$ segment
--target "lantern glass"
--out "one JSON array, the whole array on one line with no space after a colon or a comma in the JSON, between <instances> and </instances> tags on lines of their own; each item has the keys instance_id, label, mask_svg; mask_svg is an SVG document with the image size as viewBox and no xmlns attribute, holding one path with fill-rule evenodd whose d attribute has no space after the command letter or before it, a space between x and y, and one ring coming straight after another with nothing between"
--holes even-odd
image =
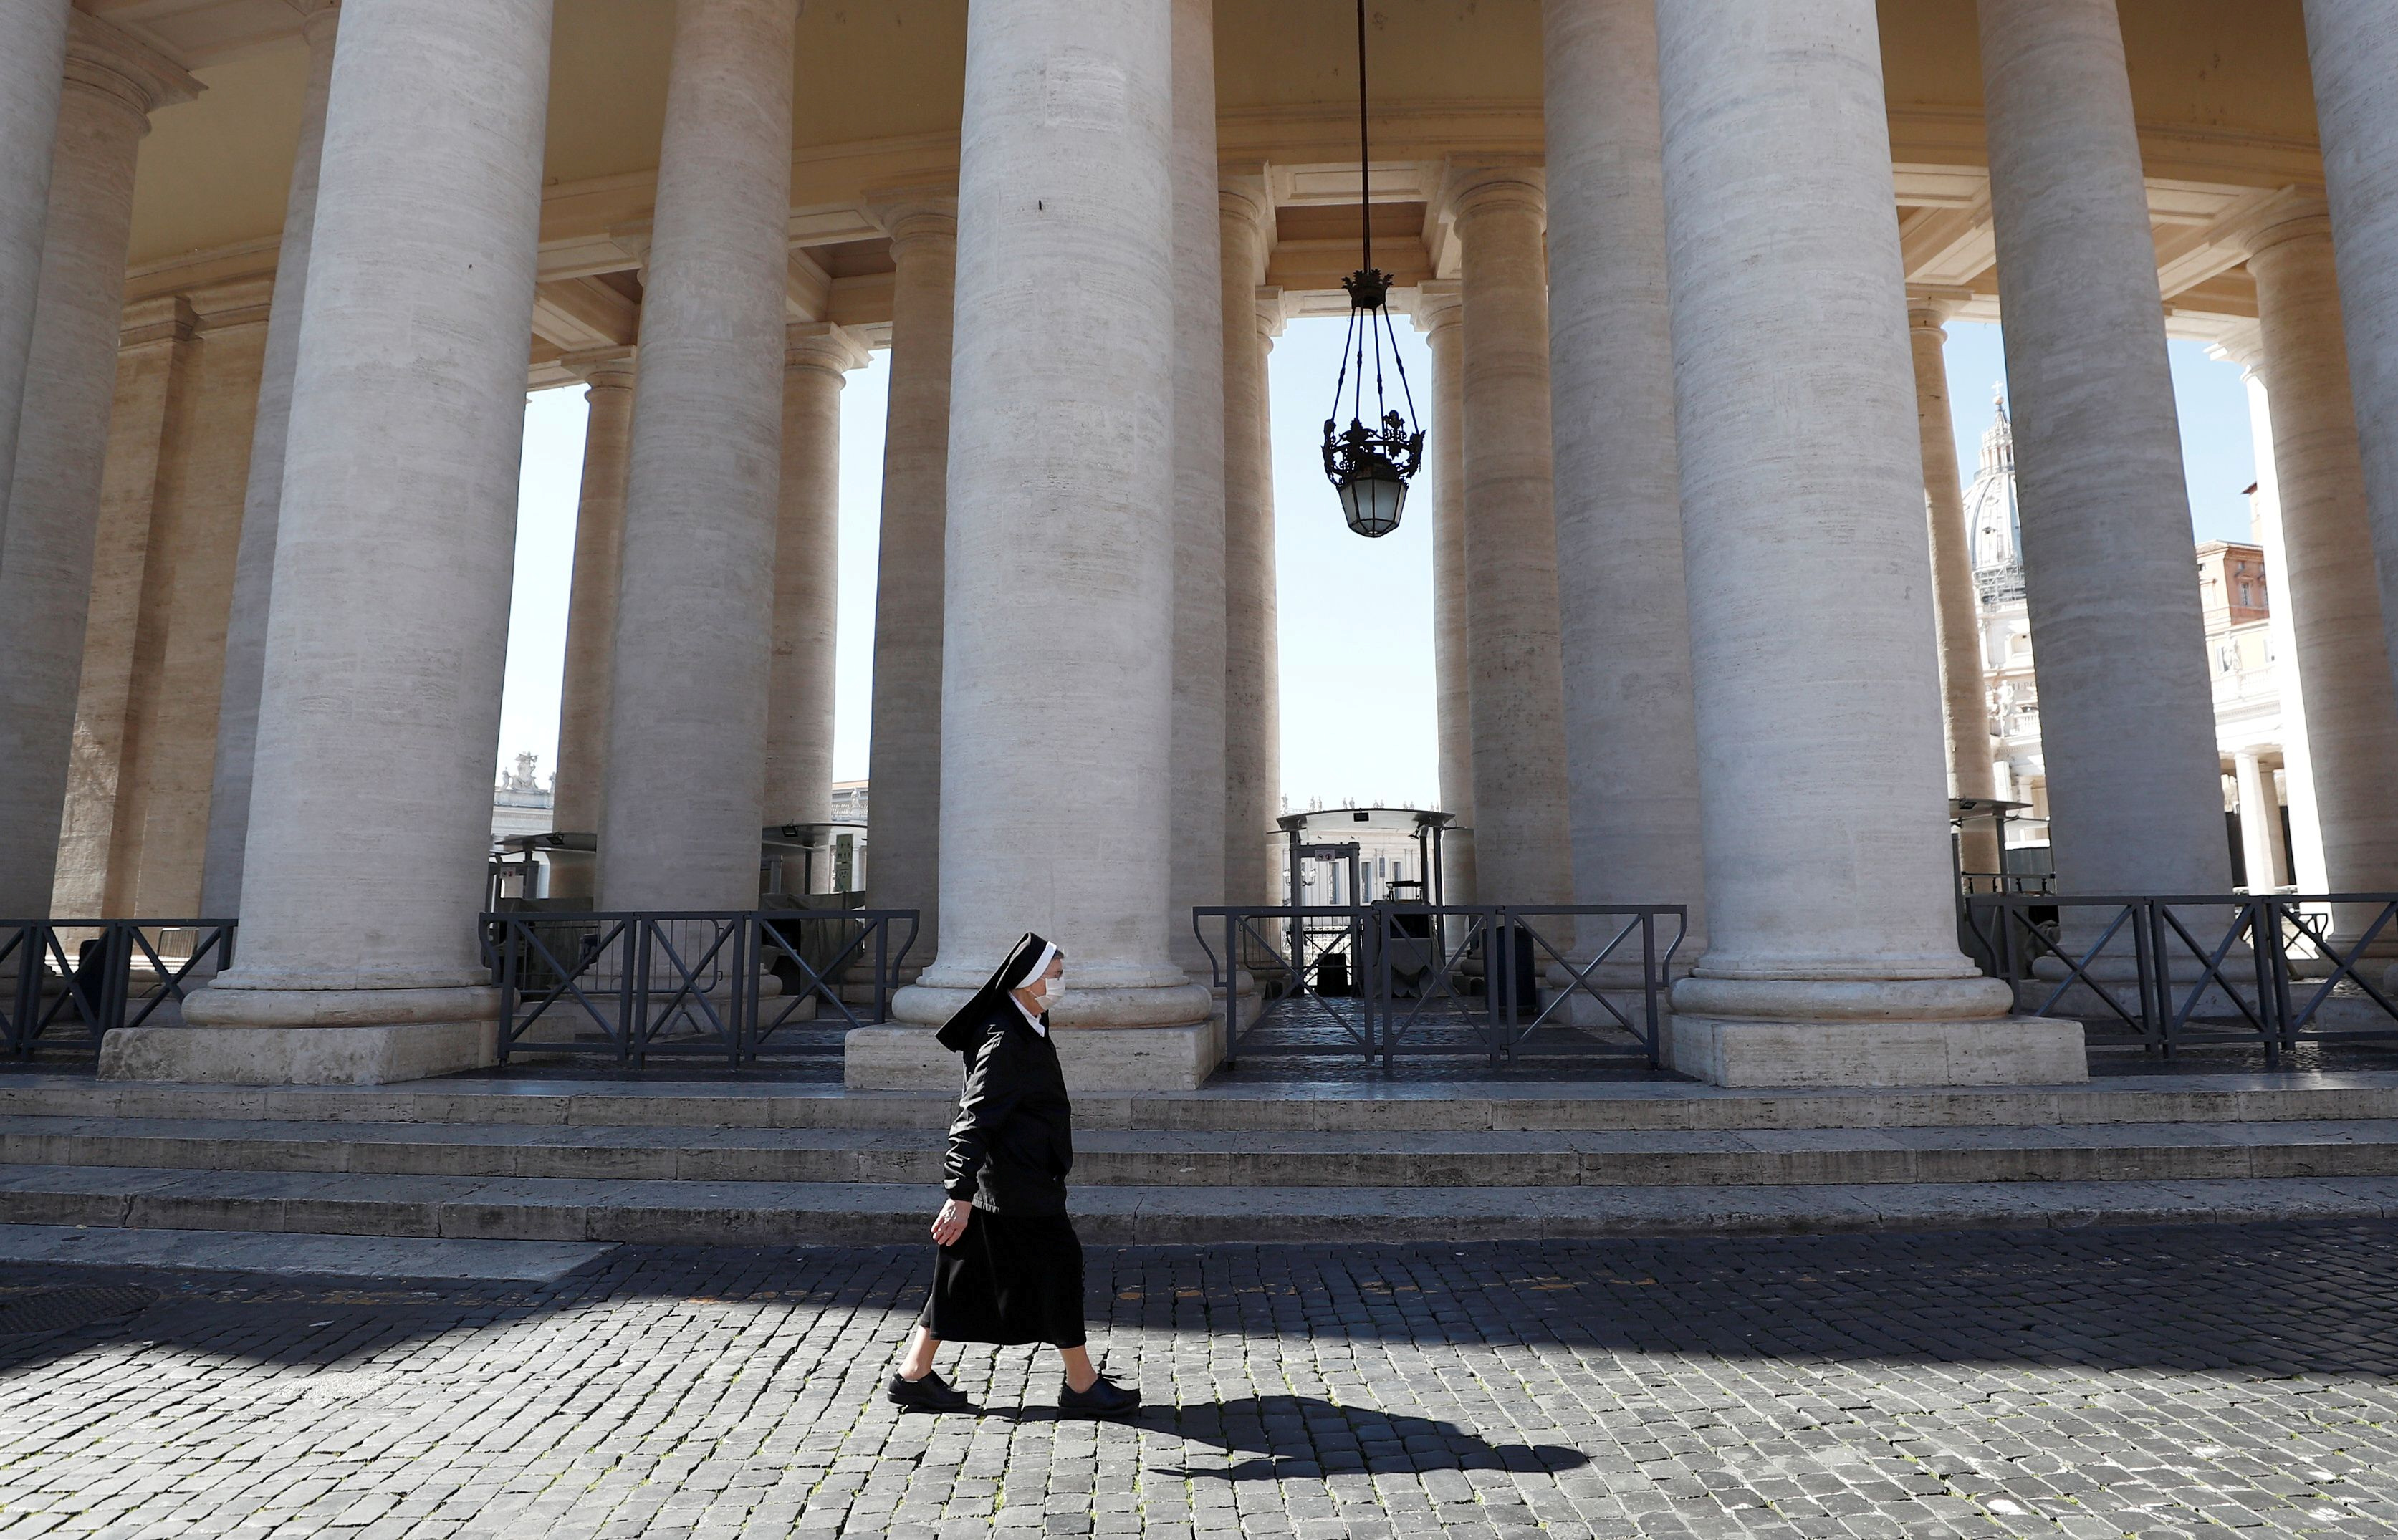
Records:
<instances>
[{"instance_id":1,"label":"lantern glass","mask_svg":"<svg viewBox=\"0 0 2398 1540\"><path fill-rule=\"evenodd\" d=\"M1358 473L1338 486L1338 492L1347 524L1355 533L1367 538L1379 538L1394 530L1400 522L1408 487L1390 462L1376 456L1376 462L1359 468Z\"/></svg>"}]
</instances>

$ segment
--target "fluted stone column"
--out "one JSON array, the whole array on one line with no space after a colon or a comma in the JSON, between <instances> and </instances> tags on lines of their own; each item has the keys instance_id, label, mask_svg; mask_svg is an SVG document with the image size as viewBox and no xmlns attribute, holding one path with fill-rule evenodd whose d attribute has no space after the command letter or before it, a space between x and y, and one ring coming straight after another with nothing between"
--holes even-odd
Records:
<instances>
[{"instance_id":1,"label":"fluted stone column","mask_svg":"<svg viewBox=\"0 0 2398 1540\"><path fill-rule=\"evenodd\" d=\"M1474 809L1471 669L1466 597L1462 306L1457 282L1444 279L1421 285L1414 321L1425 332L1432 359L1432 418L1426 449L1432 523L1436 740L1440 807L1454 817L1453 830L1444 838L1444 895L1451 904L1475 902L1476 877L1473 840Z\"/></svg>"},{"instance_id":2,"label":"fluted stone column","mask_svg":"<svg viewBox=\"0 0 2398 1540\"><path fill-rule=\"evenodd\" d=\"M1024 930L1036 930L1064 947L1071 991L1053 1016L1070 1081L1087 1087L1190 1086L1206 1069L1210 998L1165 954L1176 508L1172 484L1173 255L1170 3L1154 0L1094 8L1076 0L1022 0L974 10L967 45L948 539L941 851L942 933L938 957L894 1005L901 1020L930 1026L963 1002ZM850 1083L908 1074L919 1084L954 1084L956 1062L923 1032L867 1028L850 1035ZM917 1057L897 1064L904 1038Z\"/></svg>"},{"instance_id":3,"label":"fluted stone column","mask_svg":"<svg viewBox=\"0 0 2398 1540\"><path fill-rule=\"evenodd\" d=\"M88 917L111 914L111 875L120 845L119 793L137 682L137 651L164 468L174 461L197 347L198 319L187 299L178 294L128 305L124 313L99 512L70 769L49 915Z\"/></svg>"},{"instance_id":4,"label":"fluted stone column","mask_svg":"<svg viewBox=\"0 0 2398 1540\"><path fill-rule=\"evenodd\" d=\"M2303 0L2324 179L2337 258L2339 295L2388 650L2398 666L2398 105L2390 86L2398 75L2398 34L2387 6L2377 0Z\"/></svg>"},{"instance_id":5,"label":"fluted stone column","mask_svg":"<svg viewBox=\"0 0 2398 1540\"><path fill-rule=\"evenodd\" d=\"M1224 902L1249 904L1279 903L1273 860L1273 832L1279 810L1279 744L1276 569L1267 369L1270 339L1263 335L1259 299L1273 225L1273 211L1262 174L1247 170L1224 178L1219 199L1224 510L1225 702Z\"/></svg>"},{"instance_id":6,"label":"fluted stone column","mask_svg":"<svg viewBox=\"0 0 2398 1540\"><path fill-rule=\"evenodd\" d=\"M566 365L586 382L587 418L569 599L557 762L553 783L553 828L563 833L597 835L606 797L608 730L623 534L638 366L634 349L570 357ZM596 863L559 862L551 866L549 897L591 901L597 894Z\"/></svg>"},{"instance_id":7,"label":"fluted stone column","mask_svg":"<svg viewBox=\"0 0 2398 1540\"><path fill-rule=\"evenodd\" d=\"M1547 0L1545 14L1548 259L1557 563L1574 901L1584 904L1674 903L1691 907L1691 929L1676 962L1687 968L1705 948L1698 761L1675 446L1672 344L1664 213L1654 5L1649 0ZM1585 944L1613 937L1621 922L1602 920Z\"/></svg>"},{"instance_id":8,"label":"fluted stone column","mask_svg":"<svg viewBox=\"0 0 2398 1540\"><path fill-rule=\"evenodd\" d=\"M774 569L773 655L766 751L764 823L776 824L822 823L830 818L838 586L841 395L847 371L868 363L869 349L849 330L822 323L793 323L788 328L783 399L783 462Z\"/></svg>"},{"instance_id":9,"label":"fluted stone column","mask_svg":"<svg viewBox=\"0 0 2398 1540\"><path fill-rule=\"evenodd\" d=\"M1700 751L1710 949L1674 991L1676 1066L1717 1083L1852 1085L2076 1081L2086 1075L2078 1024L2011 1021L2008 985L1980 977L1957 948L1944 802L1939 701L1913 392L1874 0L1661 0L1658 8L1677 443Z\"/></svg>"},{"instance_id":10,"label":"fluted stone column","mask_svg":"<svg viewBox=\"0 0 2398 1540\"><path fill-rule=\"evenodd\" d=\"M1209 978L1208 955L1195 932L1192 909L1227 902L1228 809L1228 516L1219 165L1218 161L1214 0L1172 0L1172 209L1174 257L1173 465L1176 522L1174 579L1172 793L1166 935L1168 956L1196 979Z\"/></svg>"},{"instance_id":11,"label":"fluted stone column","mask_svg":"<svg viewBox=\"0 0 2398 1540\"><path fill-rule=\"evenodd\" d=\"M5 531L0 538L0 917L41 917L51 900L69 768L123 306L137 150L155 107L194 95L200 87L172 62L120 30L77 12L72 20L67 65L59 110L34 324L24 367L23 403Z\"/></svg>"},{"instance_id":12,"label":"fluted stone column","mask_svg":"<svg viewBox=\"0 0 2398 1540\"><path fill-rule=\"evenodd\" d=\"M64 70L71 0L20 0L0 10L0 539L5 539L9 492L41 269L44 234Z\"/></svg>"},{"instance_id":13,"label":"fluted stone column","mask_svg":"<svg viewBox=\"0 0 2398 1540\"><path fill-rule=\"evenodd\" d=\"M101 1059L103 1077L261 1082L376 1082L440 1073L492 1060L497 1001L477 944L505 659L525 379L539 231L551 0L413 0L350 7L332 80L279 520L237 961L185 1006L190 1026L111 1032Z\"/></svg>"},{"instance_id":14,"label":"fluted stone column","mask_svg":"<svg viewBox=\"0 0 2398 1540\"><path fill-rule=\"evenodd\" d=\"M316 3L301 24L309 50L309 77L278 253L249 463L249 482L236 553L233 596L228 621L200 904L209 917L233 917L239 914L273 575L291 409L339 17L338 3Z\"/></svg>"},{"instance_id":15,"label":"fluted stone column","mask_svg":"<svg viewBox=\"0 0 2398 1540\"><path fill-rule=\"evenodd\" d=\"M1537 167L1454 171L1449 191L1462 258L1467 596L1474 748L1475 855L1480 893L1489 902L1525 904L1567 903L1571 887L1557 571L1557 532L1552 489L1548 296L1543 262L1544 194Z\"/></svg>"},{"instance_id":16,"label":"fluted stone column","mask_svg":"<svg viewBox=\"0 0 2398 1540\"><path fill-rule=\"evenodd\" d=\"M640 387L636 401L600 848L600 906L607 909L747 910L757 903L769 680L781 447L795 0L679 0L654 223L644 295Z\"/></svg>"},{"instance_id":17,"label":"fluted stone column","mask_svg":"<svg viewBox=\"0 0 2398 1540\"><path fill-rule=\"evenodd\" d=\"M876 907L917 910L920 928L906 966L920 971L937 949L945 536L957 243L955 196L943 189L886 196L876 201L877 218L889 234L896 270L879 542L869 755L869 903Z\"/></svg>"},{"instance_id":18,"label":"fluted stone column","mask_svg":"<svg viewBox=\"0 0 2398 1540\"><path fill-rule=\"evenodd\" d=\"M1974 577L1972 538L1965 520L1945 358L1947 308L1935 301L1913 300L1908 314L1931 561L1932 594L1936 624L1950 797L1988 800L1996 797L1988 690L1982 657L1978 595ZM1963 872L1994 874L2003 869L1998 833L1993 825L1976 820L1964 825L1960 856Z\"/></svg>"},{"instance_id":19,"label":"fluted stone column","mask_svg":"<svg viewBox=\"0 0 2398 1540\"><path fill-rule=\"evenodd\" d=\"M2257 285L2285 569L2271 607L2289 610L2326 878L2333 891L2359 892L2398 890L2398 804L2390 781L2398 761L2398 701L2385 639L2383 596L2373 572L2369 510L2330 224L2320 206L2298 206L2251 237L2248 268ZM2370 915L2352 915L2344 930L2371 920Z\"/></svg>"},{"instance_id":20,"label":"fluted stone column","mask_svg":"<svg viewBox=\"0 0 2398 1540\"><path fill-rule=\"evenodd\" d=\"M2059 888L2067 893L2208 893L2227 891L2230 878L2204 636L2191 555L2190 519L2146 192L2115 0L1980 0L1980 29L1997 252L2015 447L2026 589L2039 672L2043 752Z\"/></svg>"}]
</instances>

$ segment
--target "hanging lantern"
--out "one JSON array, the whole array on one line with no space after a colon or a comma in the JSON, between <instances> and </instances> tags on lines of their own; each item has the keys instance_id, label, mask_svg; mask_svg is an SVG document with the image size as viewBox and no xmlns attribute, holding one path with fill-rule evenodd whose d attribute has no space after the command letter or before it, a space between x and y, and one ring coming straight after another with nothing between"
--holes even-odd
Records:
<instances>
[{"instance_id":1,"label":"hanging lantern","mask_svg":"<svg viewBox=\"0 0 2398 1540\"><path fill-rule=\"evenodd\" d=\"M1343 281L1352 307L1332 414L1325 423L1323 451L1326 474L1337 491L1347 525L1361 537L1378 538L1398 528L1409 482L1421 466L1425 435L1419 426L1387 305L1391 278L1373 265L1364 0L1358 0L1357 20L1360 110L1362 261L1360 270ZM1396 402L1386 393L1385 360L1399 382ZM1368 400L1367 376L1369 355L1372 370L1371 396ZM1339 427L1345 412L1347 429Z\"/></svg>"}]
</instances>

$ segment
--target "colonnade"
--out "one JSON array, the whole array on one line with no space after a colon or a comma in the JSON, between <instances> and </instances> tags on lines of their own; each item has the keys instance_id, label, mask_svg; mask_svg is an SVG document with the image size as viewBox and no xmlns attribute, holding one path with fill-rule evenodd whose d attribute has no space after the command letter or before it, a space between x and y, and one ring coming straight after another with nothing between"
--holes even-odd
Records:
<instances>
[{"instance_id":1,"label":"colonnade","mask_svg":"<svg viewBox=\"0 0 2398 1540\"><path fill-rule=\"evenodd\" d=\"M1408 298L1428 338L1443 799L1472 826L1470 890L1512 904L1685 902L1695 921L1674 998L1676 1065L1721 1083L1965 1083L2081 1078L2079 1029L2026 1018L1957 951L1944 793L1987 795L1987 735L1938 344L1951 296L1907 292L1892 211L1891 147L1873 0L1545 0L1546 154L1456 156L1436 194L1462 260ZM0 408L24 398L0 542L0 913L47 910L61 852L94 906L139 906L172 889L240 912L241 949L174 1028L116 1035L110 1073L210 1079L386 1079L487 1059L493 1001L475 950L540 216L552 0L411 0L317 7L308 114L274 290L194 291L120 315L133 154L146 114L195 84L128 35L43 0L0 20L0 67L63 81L47 168L12 131L0 145ZM895 266L873 690L873 901L925 916L899 1025L853 1038L853 1079L883 1084L946 1071L926 1036L1028 926L1069 948L1072 991L1058 1014L1087 1084L1192 1084L1209 1065L1212 1003L1187 940L1191 905L1265 900L1279 776L1266 356L1287 307L1265 279L1276 221L1266 166L1219 155L1210 0L975 8L956 181L865 192ZM642 234L639 342L565 359L591 391L556 794L560 827L599 830L600 907L728 910L754 904L761 823L809 820L826 799L838 399L863 340L788 311L795 0L680 0L653 219ZM2156 259L2113 0L1980 0L1995 223L2060 876L2069 891L2221 891L2230 882ZM2398 746L2387 581L2398 569L2398 235L2378 181L2398 158L2398 119L2365 66L2391 50L2365 0L2310 0L2329 192L2276 204L2247 235L2282 485L2283 562L2332 885L2398 887L2398 817L2378 787ZM140 794L66 796L72 757L139 767ZM150 659L143 618L227 595L223 628L180 623ZM207 864L149 888L151 843ZM213 732L151 724L201 702Z\"/></svg>"}]
</instances>

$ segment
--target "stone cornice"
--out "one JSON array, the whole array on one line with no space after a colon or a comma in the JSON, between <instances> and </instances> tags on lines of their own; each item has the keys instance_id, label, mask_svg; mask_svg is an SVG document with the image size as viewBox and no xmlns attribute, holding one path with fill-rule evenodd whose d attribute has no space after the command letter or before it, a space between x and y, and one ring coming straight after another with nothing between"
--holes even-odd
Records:
<instances>
[{"instance_id":1,"label":"stone cornice","mask_svg":"<svg viewBox=\"0 0 2398 1540\"><path fill-rule=\"evenodd\" d=\"M195 99L205 88L176 59L125 28L77 10L71 11L67 72L68 83L106 95L143 119L161 107Z\"/></svg>"}]
</instances>

